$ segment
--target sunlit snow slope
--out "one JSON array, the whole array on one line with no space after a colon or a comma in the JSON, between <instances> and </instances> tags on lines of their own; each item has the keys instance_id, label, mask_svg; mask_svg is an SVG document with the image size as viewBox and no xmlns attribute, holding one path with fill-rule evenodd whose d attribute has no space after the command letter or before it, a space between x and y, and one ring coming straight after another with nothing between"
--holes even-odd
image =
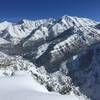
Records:
<instances>
[{"instance_id":1,"label":"sunlit snow slope","mask_svg":"<svg viewBox=\"0 0 100 100\"><path fill-rule=\"evenodd\" d=\"M1 77L0 80L0 100L48 100L46 99L51 100L80 100L78 99L85 100L81 97L76 97L72 94L68 96L62 96L54 93L53 95L53 93L49 93L45 87L41 85L37 82L29 75L25 72L20 71L18 72L17 73L16 71L15 76L9 77Z\"/></svg>"}]
</instances>

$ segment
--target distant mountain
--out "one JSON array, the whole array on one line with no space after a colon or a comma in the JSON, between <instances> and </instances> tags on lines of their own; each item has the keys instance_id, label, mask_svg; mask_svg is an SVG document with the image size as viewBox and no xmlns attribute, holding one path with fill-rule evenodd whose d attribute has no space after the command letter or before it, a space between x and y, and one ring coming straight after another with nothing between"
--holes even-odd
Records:
<instances>
[{"instance_id":1,"label":"distant mountain","mask_svg":"<svg viewBox=\"0 0 100 100\"><path fill-rule=\"evenodd\" d=\"M99 91L100 93L100 22L97 22L93 20L91 20L87 18L83 18L67 16L66 15L57 20L52 18L48 19L43 19L34 21L32 20L25 20L27 19L22 20L17 23L4 22L0 23L0 69L4 71L0 71L0 75L14 75L15 70L24 70L31 73L31 74L38 82L42 84L50 91L54 91L58 92L62 94L67 94L71 92L72 91L77 95L82 95L93 100L99 100L100 98ZM8 72L5 71L10 70L10 73Z\"/></svg>"}]
</instances>

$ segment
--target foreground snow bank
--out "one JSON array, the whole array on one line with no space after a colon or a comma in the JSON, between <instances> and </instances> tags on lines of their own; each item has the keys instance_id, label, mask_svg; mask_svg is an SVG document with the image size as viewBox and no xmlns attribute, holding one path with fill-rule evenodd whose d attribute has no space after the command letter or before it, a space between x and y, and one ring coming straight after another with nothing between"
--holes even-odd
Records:
<instances>
[{"instance_id":1,"label":"foreground snow bank","mask_svg":"<svg viewBox=\"0 0 100 100\"><path fill-rule=\"evenodd\" d=\"M51 100L85 100L84 98L76 96L73 94L67 96L63 96L58 94L53 93L49 93L45 87L41 85L32 78L31 76L24 72L17 72L16 71L15 76L9 77L1 77L0 80L0 100L48 100L46 99Z\"/></svg>"}]
</instances>

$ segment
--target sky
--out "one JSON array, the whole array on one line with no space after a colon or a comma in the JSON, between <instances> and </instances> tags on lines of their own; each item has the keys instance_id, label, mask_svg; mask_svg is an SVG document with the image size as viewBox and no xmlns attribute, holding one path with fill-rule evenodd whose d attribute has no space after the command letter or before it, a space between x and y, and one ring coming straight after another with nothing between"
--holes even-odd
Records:
<instances>
[{"instance_id":1,"label":"sky","mask_svg":"<svg viewBox=\"0 0 100 100\"><path fill-rule=\"evenodd\" d=\"M4 21L7 20L5 21L10 21L14 22L18 21L22 19L33 19L33 20L49 18L55 18L57 19L64 15L75 16L81 17L85 17L96 20L96 21L100 21L100 0L0 0L0 22Z\"/></svg>"}]
</instances>

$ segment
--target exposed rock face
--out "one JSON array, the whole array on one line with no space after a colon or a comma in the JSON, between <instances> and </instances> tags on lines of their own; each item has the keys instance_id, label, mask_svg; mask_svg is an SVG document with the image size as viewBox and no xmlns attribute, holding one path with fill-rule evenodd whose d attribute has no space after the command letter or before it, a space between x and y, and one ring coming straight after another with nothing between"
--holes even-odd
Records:
<instances>
[{"instance_id":1,"label":"exposed rock face","mask_svg":"<svg viewBox=\"0 0 100 100\"><path fill-rule=\"evenodd\" d=\"M1 50L0 57L0 75L14 75L14 71L19 70L25 70L30 73L33 77L34 78L42 84L43 84L47 87L49 91L56 91L62 94L66 94L72 91L76 94L78 95L82 95L82 94L86 96L92 100L100 100L99 91L100 93L100 73L99 75L100 69L100 36L100 23L86 18L81 18L68 16L64 16L58 20L52 19L36 20L38 21L22 20L17 23L4 22L0 23L0 52Z\"/></svg>"}]
</instances>

